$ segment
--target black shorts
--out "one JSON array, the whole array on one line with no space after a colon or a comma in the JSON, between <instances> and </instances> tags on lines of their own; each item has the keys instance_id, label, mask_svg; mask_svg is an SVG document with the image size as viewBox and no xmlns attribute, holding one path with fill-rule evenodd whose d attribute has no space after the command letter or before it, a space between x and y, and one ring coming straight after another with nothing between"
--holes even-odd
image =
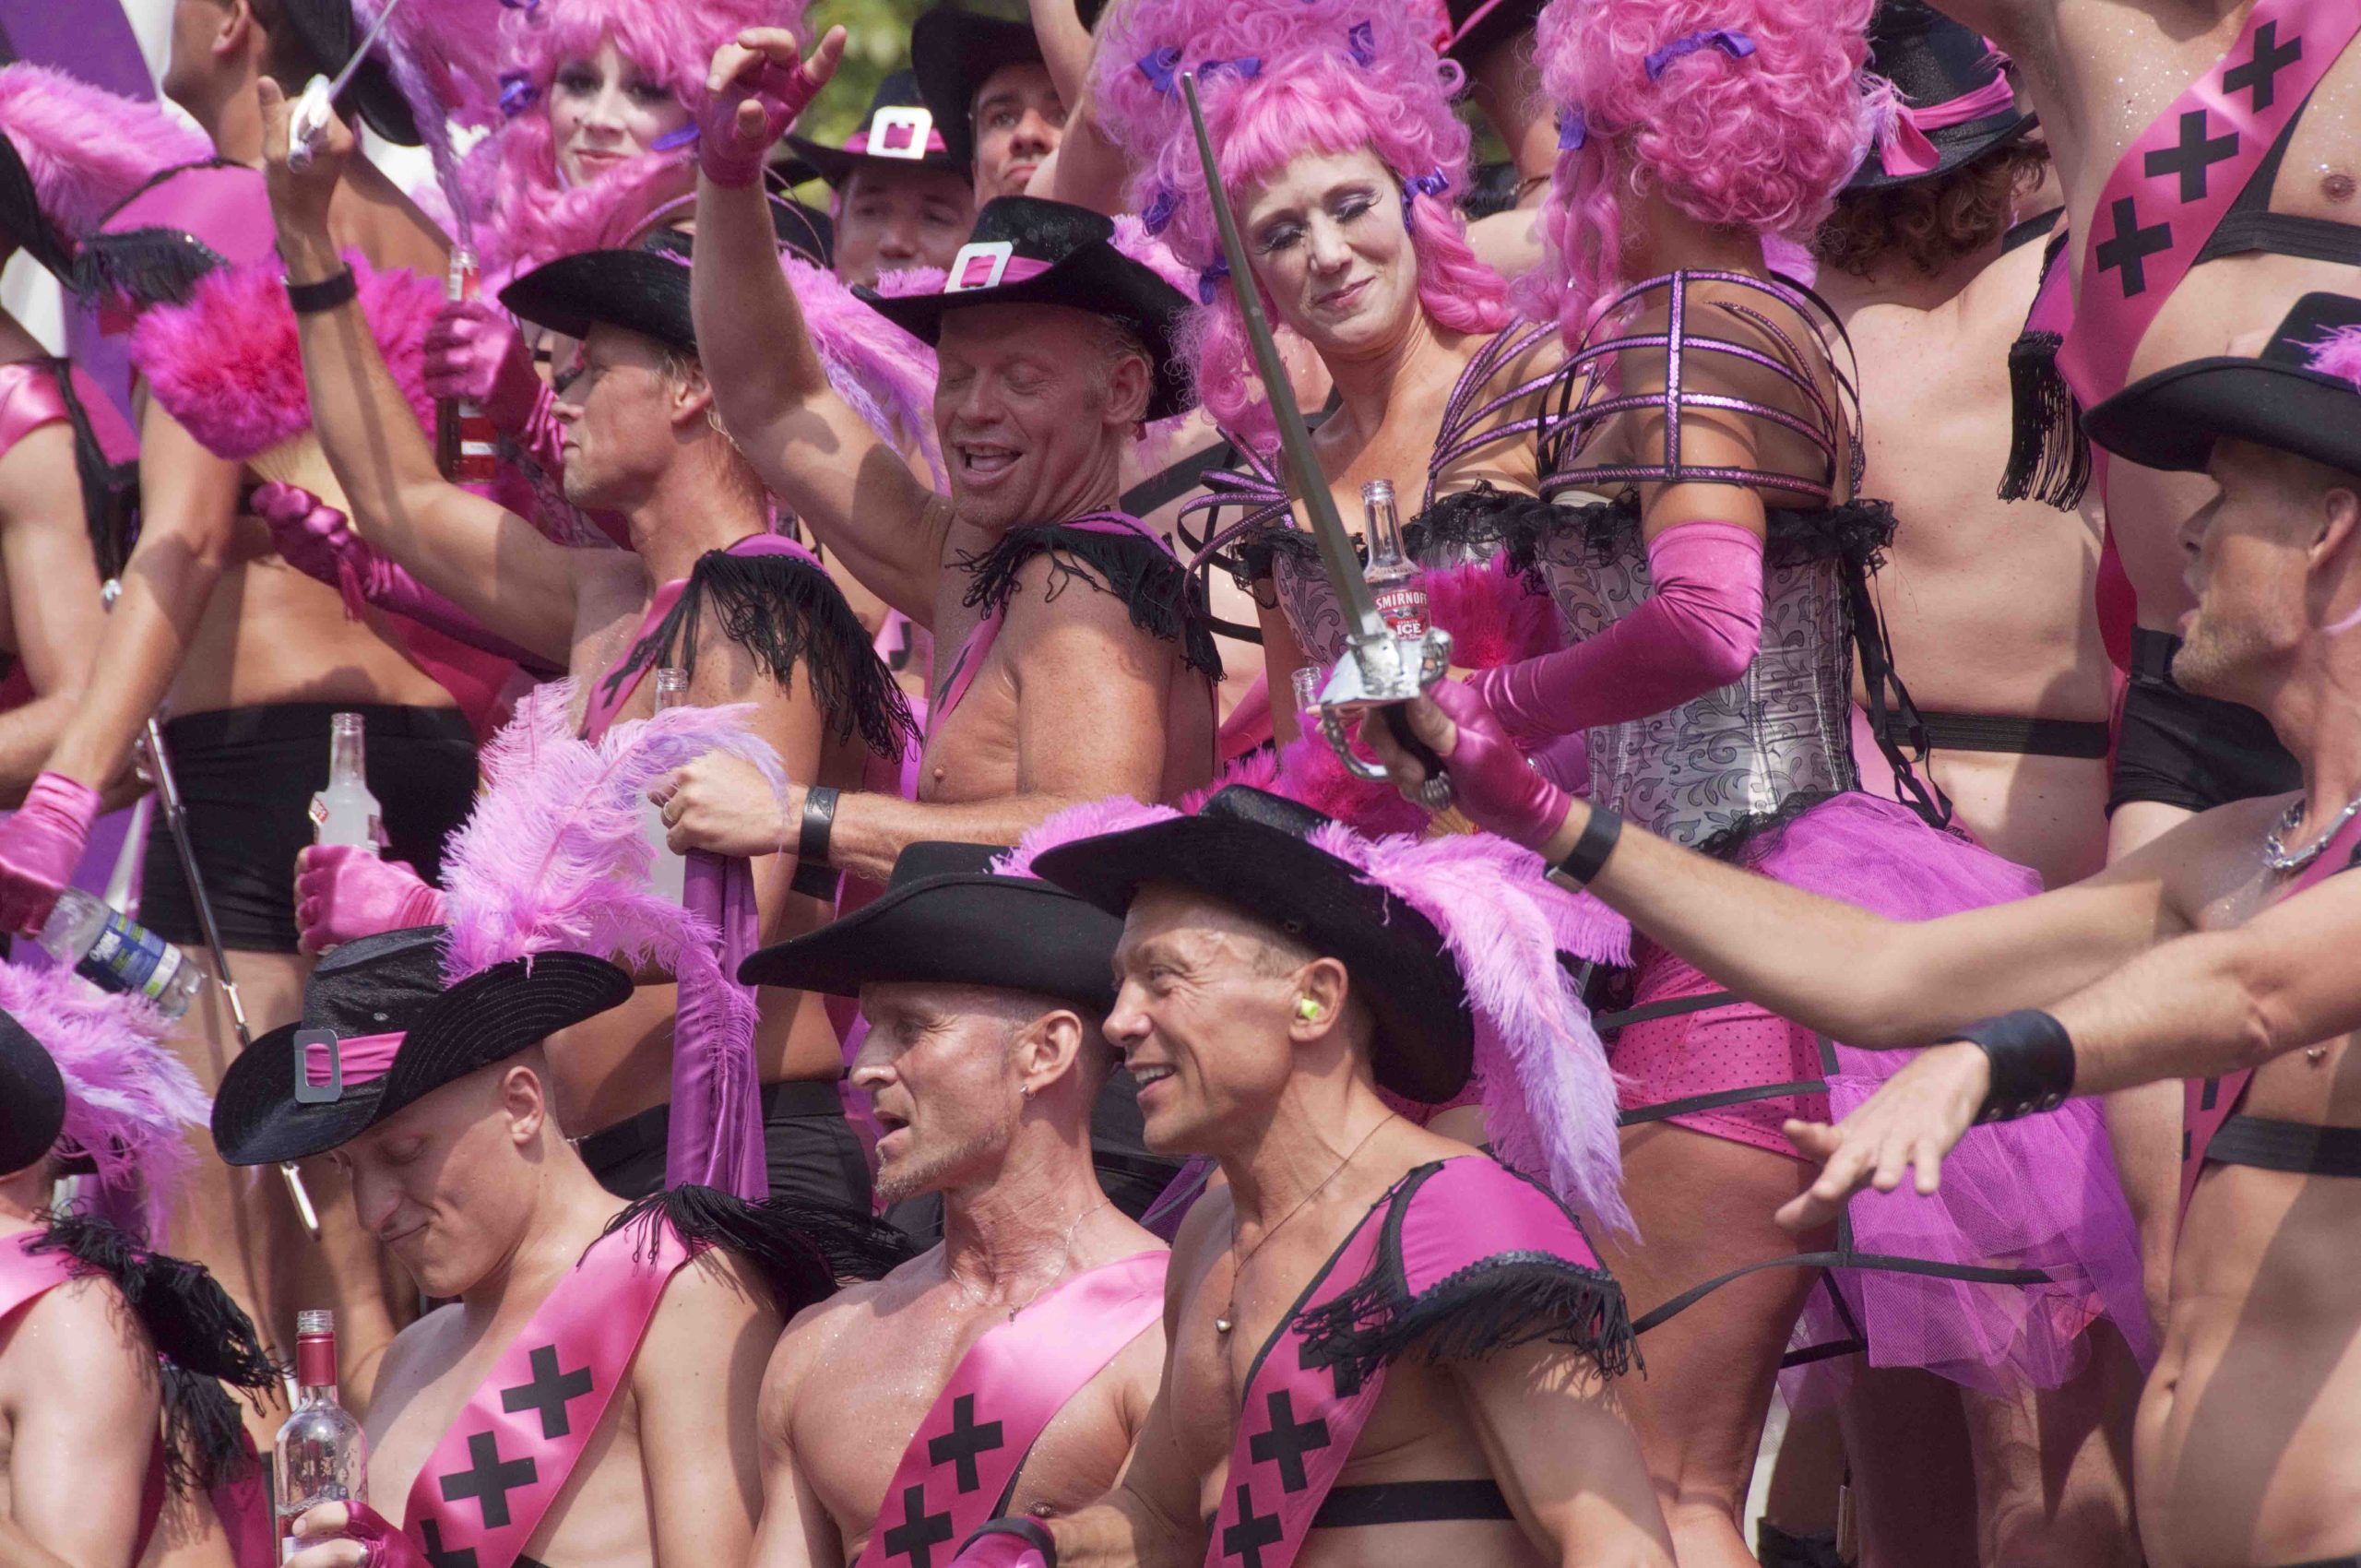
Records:
<instances>
[{"instance_id":1,"label":"black shorts","mask_svg":"<svg viewBox=\"0 0 2361 1568\"><path fill-rule=\"evenodd\" d=\"M193 714L169 720L162 730L168 757L187 811L192 842L224 945L231 951L292 953L298 951L293 894L296 856L314 839L309 801L327 781L330 715L341 711L363 715L368 782L381 807L389 859L406 861L431 883L437 881L445 838L472 810L477 781L476 740L458 710L360 704L283 704ZM160 812L150 826L144 855L140 921L160 936L183 946L201 946L203 933L172 837Z\"/></svg>"},{"instance_id":2,"label":"black shorts","mask_svg":"<svg viewBox=\"0 0 2361 1568\"><path fill-rule=\"evenodd\" d=\"M871 1179L864 1150L845 1116L836 1083L804 1080L765 1084L760 1092L770 1194L870 1216ZM580 1139L576 1150L602 1186L616 1196L636 1200L664 1188L670 1107L658 1105Z\"/></svg>"},{"instance_id":3,"label":"black shorts","mask_svg":"<svg viewBox=\"0 0 2361 1568\"><path fill-rule=\"evenodd\" d=\"M2302 787L2301 768L2260 714L2242 705L2190 695L2171 679L2170 664L2181 640L2168 634L2136 628L2132 635L2132 655L2107 811L2133 802L2154 802L2200 812L2235 801L2288 792Z\"/></svg>"}]
</instances>

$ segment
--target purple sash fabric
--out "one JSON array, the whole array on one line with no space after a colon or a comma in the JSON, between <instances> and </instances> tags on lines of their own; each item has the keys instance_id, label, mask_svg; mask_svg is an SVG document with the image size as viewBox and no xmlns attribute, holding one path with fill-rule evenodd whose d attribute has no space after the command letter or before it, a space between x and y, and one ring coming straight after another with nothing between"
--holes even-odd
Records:
<instances>
[{"instance_id":1,"label":"purple sash fabric","mask_svg":"<svg viewBox=\"0 0 2361 1568\"><path fill-rule=\"evenodd\" d=\"M553 1289L515 1340L505 1348L433 1451L408 1494L403 1531L434 1563L468 1562L474 1568L512 1568L560 1493L615 1396L622 1392L643 1335L668 1282L693 1253L659 1218L651 1253L635 1227L606 1236L587 1251L573 1273Z\"/></svg>"},{"instance_id":2,"label":"purple sash fabric","mask_svg":"<svg viewBox=\"0 0 2361 1568\"><path fill-rule=\"evenodd\" d=\"M2181 1174L2179 1212L2184 1218L2204 1163L2207 1146L2223 1123L2236 1111L2254 1070L2241 1069L2215 1077L2185 1080L2185 1135ZM2361 818L2340 828L2315 860L2300 873L2272 902L2293 897L2352 865L2355 854L2361 849Z\"/></svg>"},{"instance_id":3,"label":"purple sash fabric","mask_svg":"<svg viewBox=\"0 0 2361 1568\"><path fill-rule=\"evenodd\" d=\"M2259 0L2229 51L2131 144L2104 185L2082 244L2083 254L2072 324L2058 357L2058 367L2085 410L2121 388L2142 339L2281 131L2361 28L2361 0Z\"/></svg>"},{"instance_id":4,"label":"purple sash fabric","mask_svg":"<svg viewBox=\"0 0 2361 1568\"><path fill-rule=\"evenodd\" d=\"M993 1516L1034 1443L1056 1414L1124 1348L1162 1316L1168 1253L1149 1251L1077 1274L974 1342L908 1443L856 1568L932 1568L980 1525Z\"/></svg>"},{"instance_id":5,"label":"purple sash fabric","mask_svg":"<svg viewBox=\"0 0 2361 1568\"><path fill-rule=\"evenodd\" d=\"M1415 1169L1371 1208L1259 1352L1250 1372L1218 1511L1210 1532L1204 1568L1290 1568L1382 1393L1388 1361L1417 1345L1441 1359L1467 1359L1541 1338L1572 1346L1608 1367L1628 1354L1630 1332L1620 1296L1567 1210L1542 1188L1478 1154Z\"/></svg>"}]
</instances>

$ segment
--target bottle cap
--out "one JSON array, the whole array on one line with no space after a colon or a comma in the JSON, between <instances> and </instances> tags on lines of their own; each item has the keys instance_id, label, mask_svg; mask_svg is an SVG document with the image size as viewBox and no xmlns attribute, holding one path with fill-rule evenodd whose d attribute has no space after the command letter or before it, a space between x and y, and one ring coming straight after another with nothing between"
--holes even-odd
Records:
<instances>
[{"instance_id":1,"label":"bottle cap","mask_svg":"<svg viewBox=\"0 0 2361 1568\"><path fill-rule=\"evenodd\" d=\"M333 1335L334 1330L334 1313L330 1309L300 1310L297 1319L298 1336Z\"/></svg>"}]
</instances>

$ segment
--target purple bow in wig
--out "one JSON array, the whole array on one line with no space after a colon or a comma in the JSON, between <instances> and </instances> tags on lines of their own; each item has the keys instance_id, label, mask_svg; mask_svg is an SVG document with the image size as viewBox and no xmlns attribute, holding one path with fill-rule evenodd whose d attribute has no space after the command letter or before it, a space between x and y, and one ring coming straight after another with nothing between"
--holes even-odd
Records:
<instances>
[{"instance_id":1,"label":"purple bow in wig","mask_svg":"<svg viewBox=\"0 0 2361 1568\"><path fill-rule=\"evenodd\" d=\"M522 70L503 71L498 77L499 87L498 104L504 114L511 119L522 113L539 101L540 95L538 89L533 85L528 73Z\"/></svg>"},{"instance_id":2,"label":"purple bow in wig","mask_svg":"<svg viewBox=\"0 0 2361 1568\"><path fill-rule=\"evenodd\" d=\"M1198 280L1198 294L1202 304L1210 305L1214 303L1216 287L1219 281L1231 276L1227 260L1216 258L1212 264L1201 269Z\"/></svg>"},{"instance_id":3,"label":"purple bow in wig","mask_svg":"<svg viewBox=\"0 0 2361 1568\"><path fill-rule=\"evenodd\" d=\"M1733 29L1717 29L1694 32L1675 41L1647 56L1644 63L1647 75L1651 82L1658 79L1666 68L1675 60L1707 48L1718 48L1734 60L1748 58L1755 52L1756 44L1747 34Z\"/></svg>"},{"instance_id":4,"label":"purple bow in wig","mask_svg":"<svg viewBox=\"0 0 2361 1568\"><path fill-rule=\"evenodd\" d=\"M500 0L500 4L506 8L524 11L529 13L536 12L541 0Z\"/></svg>"},{"instance_id":5,"label":"purple bow in wig","mask_svg":"<svg viewBox=\"0 0 2361 1568\"><path fill-rule=\"evenodd\" d=\"M1557 147L1562 151L1579 150L1585 146L1588 135L1584 119L1578 110L1561 108L1558 119Z\"/></svg>"},{"instance_id":6,"label":"purple bow in wig","mask_svg":"<svg viewBox=\"0 0 2361 1568\"><path fill-rule=\"evenodd\" d=\"M1181 50L1176 46L1162 46L1142 56L1135 63L1135 67L1159 95L1170 96L1176 89L1177 77L1181 63ZM1227 60L1210 59L1203 62L1195 68L1200 80L1208 79L1225 71L1232 72L1245 79L1260 75L1262 61L1256 56L1243 56Z\"/></svg>"},{"instance_id":7,"label":"purple bow in wig","mask_svg":"<svg viewBox=\"0 0 2361 1568\"><path fill-rule=\"evenodd\" d=\"M1354 24L1347 31L1347 53L1357 65L1367 67L1374 62L1376 54L1372 23L1366 21Z\"/></svg>"},{"instance_id":8,"label":"purple bow in wig","mask_svg":"<svg viewBox=\"0 0 2361 1568\"><path fill-rule=\"evenodd\" d=\"M675 130L654 138L648 145L652 151L669 151L692 144L699 138L700 127L693 122Z\"/></svg>"},{"instance_id":9,"label":"purple bow in wig","mask_svg":"<svg viewBox=\"0 0 2361 1568\"><path fill-rule=\"evenodd\" d=\"M1179 196L1170 186L1159 186L1141 217L1143 229L1151 236L1160 235L1169 225L1177 211Z\"/></svg>"},{"instance_id":10,"label":"purple bow in wig","mask_svg":"<svg viewBox=\"0 0 2361 1568\"><path fill-rule=\"evenodd\" d=\"M1448 187L1448 177L1438 165L1427 173L1412 177L1404 183L1402 198L1406 229L1410 223L1413 202L1419 196L1441 196Z\"/></svg>"}]
</instances>

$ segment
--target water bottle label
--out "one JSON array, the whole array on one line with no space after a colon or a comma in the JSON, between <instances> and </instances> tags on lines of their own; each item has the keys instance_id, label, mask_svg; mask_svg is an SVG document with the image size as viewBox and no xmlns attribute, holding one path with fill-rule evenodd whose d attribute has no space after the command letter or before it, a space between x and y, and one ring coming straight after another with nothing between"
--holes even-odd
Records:
<instances>
[{"instance_id":1,"label":"water bottle label","mask_svg":"<svg viewBox=\"0 0 2361 1568\"><path fill-rule=\"evenodd\" d=\"M76 965L76 973L106 991L136 992L152 1003L160 1000L178 970L183 957L173 945L111 909L89 948Z\"/></svg>"}]
</instances>

